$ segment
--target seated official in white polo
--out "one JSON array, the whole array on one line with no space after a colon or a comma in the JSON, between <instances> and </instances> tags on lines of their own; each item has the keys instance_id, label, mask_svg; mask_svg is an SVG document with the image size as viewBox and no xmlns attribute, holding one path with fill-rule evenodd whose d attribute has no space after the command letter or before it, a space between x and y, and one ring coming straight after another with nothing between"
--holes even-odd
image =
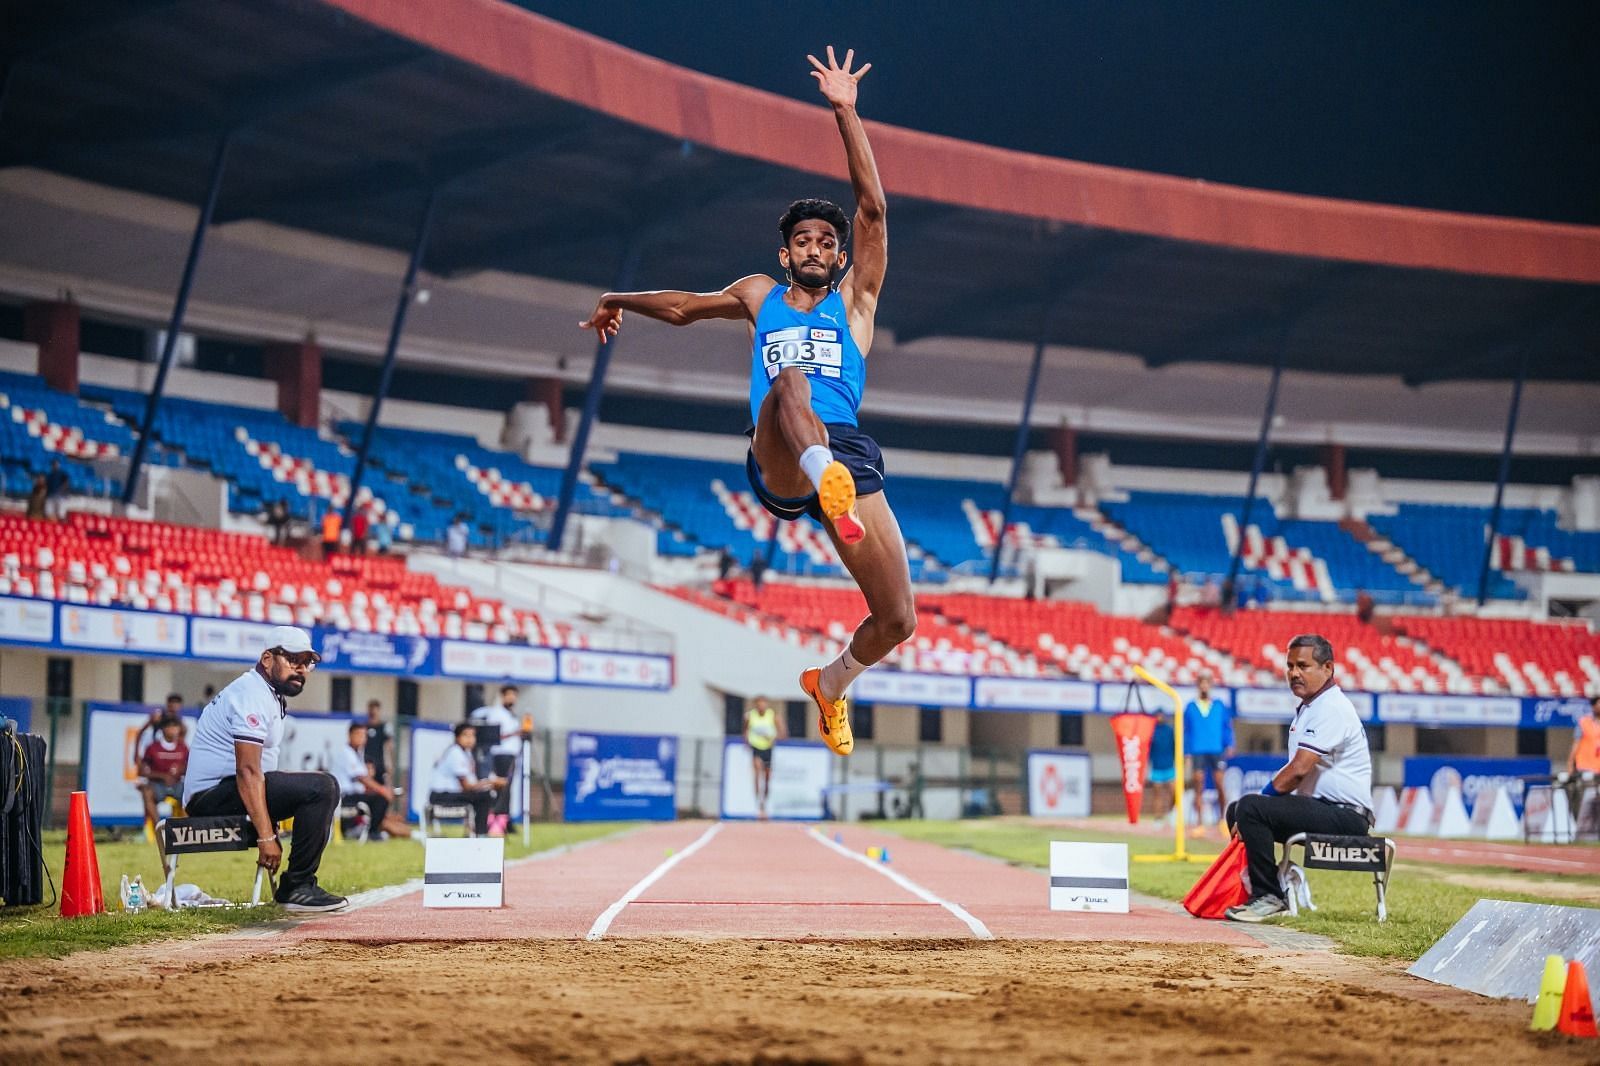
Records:
<instances>
[{"instance_id":1,"label":"seated official in white polo","mask_svg":"<svg viewBox=\"0 0 1600 1066\"><path fill-rule=\"evenodd\" d=\"M1299 833L1367 835L1372 825L1371 760L1364 725L1349 699L1334 682L1334 650L1330 642L1318 634L1296 636L1287 646L1286 675L1291 691L1300 700L1288 737L1289 761L1257 795L1246 796L1228 807L1227 821L1246 846L1252 897L1246 904L1227 910L1228 919L1258 923L1288 910L1278 879L1275 845Z\"/></svg>"},{"instance_id":2,"label":"seated official in white polo","mask_svg":"<svg viewBox=\"0 0 1600 1066\"><path fill-rule=\"evenodd\" d=\"M261 656L254 666L228 685L203 709L192 738L183 804L188 814L197 818L247 814L259 837L258 864L275 873L283 857L275 824L294 818L294 840L288 866L277 889L276 900L288 910L306 912L336 911L347 906L347 899L324 891L315 879L339 804L339 788L332 775L322 772L290 772L277 770L289 698L299 695L320 658L304 629L280 625L269 630Z\"/></svg>"},{"instance_id":3,"label":"seated official in white polo","mask_svg":"<svg viewBox=\"0 0 1600 1066\"><path fill-rule=\"evenodd\" d=\"M393 790L377 781L374 768L365 758L368 725L363 721L353 721L348 728L348 743L334 754L332 772L337 780L343 800L350 803L361 802L367 806L370 818L368 835L376 840L388 839L384 826L394 795Z\"/></svg>"},{"instance_id":4,"label":"seated official in white polo","mask_svg":"<svg viewBox=\"0 0 1600 1066\"><path fill-rule=\"evenodd\" d=\"M454 726L454 742L435 763L431 773L429 803L436 806L471 806L474 812L475 831L480 837L488 834L490 811L497 797L495 789L505 787L505 779L493 776L481 780L477 777L472 753L476 743L476 729L472 724L463 722Z\"/></svg>"}]
</instances>

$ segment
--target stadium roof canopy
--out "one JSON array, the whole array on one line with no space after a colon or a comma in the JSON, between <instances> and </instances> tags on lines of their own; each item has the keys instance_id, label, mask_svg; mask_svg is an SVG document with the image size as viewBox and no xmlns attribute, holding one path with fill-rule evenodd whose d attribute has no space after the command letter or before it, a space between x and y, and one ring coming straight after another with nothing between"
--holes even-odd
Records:
<instances>
[{"instance_id":1,"label":"stadium roof canopy","mask_svg":"<svg viewBox=\"0 0 1600 1066\"><path fill-rule=\"evenodd\" d=\"M631 243L638 241L638 287L715 288L752 271L775 268L776 216L797 195L825 195L850 203L836 131L827 111L671 66L495 0L417 3L412 0L56 0L9 7L0 120L0 167L28 167L191 204L201 202L222 133L233 130L217 223L255 220L397 250L409 250L430 190L438 199L425 267L448 278L495 270L605 289L615 284ZM1524 353L1530 379L1593 382L1600 374L1600 227L1451 214L1244 189L1034 156L876 125L871 131L891 201L891 275L879 319L901 345L923 338L974 338L1137 354L1151 367L1190 360L1270 366L1282 342L1291 370L1400 376L1409 383L1512 377ZM43 246L62 234L31 231L25 239ZM292 290L291 278L250 279Z\"/></svg>"}]
</instances>

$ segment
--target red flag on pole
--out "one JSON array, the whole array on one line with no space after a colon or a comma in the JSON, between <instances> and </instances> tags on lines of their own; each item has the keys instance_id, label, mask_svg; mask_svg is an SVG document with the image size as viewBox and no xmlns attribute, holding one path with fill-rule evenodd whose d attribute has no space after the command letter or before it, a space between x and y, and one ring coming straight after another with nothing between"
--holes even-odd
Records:
<instances>
[{"instance_id":1,"label":"red flag on pole","mask_svg":"<svg viewBox=\"0 0 1600 1066\"><path fill-rule=\"evenodd\" d=\"M1138 823L1148 763L1148 755L1156 717L1144 714L1124 713L1112 717L1111 722L1123 771L1122 782L1130 825Z\"/></svg>"}]
</instances>

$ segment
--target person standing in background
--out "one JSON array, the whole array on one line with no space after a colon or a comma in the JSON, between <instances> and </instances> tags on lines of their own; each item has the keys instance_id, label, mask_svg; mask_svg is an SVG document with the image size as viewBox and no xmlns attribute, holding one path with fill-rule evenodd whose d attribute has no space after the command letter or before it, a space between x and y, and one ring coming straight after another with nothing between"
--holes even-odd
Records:
<instances>
[{"instance_id":1,"label":"person standing in background","mask_svg":"<svg viewBox=\"0 0 1600 1066\"><path fill-rule=\"evenodd\" d=\"M744 736L752 755L754 788L759 819L765 820L768 815L773 749L777 740L786 737L786 728L776 709L770 706L765 697L756 697L752 707L746 709L744 716Z\"/></svg>"},{"instance_id":2,"label":"person standing in background","mask_svg":"<svg viewBox=\"0 0 1600 1066\"><path fill-rule=\"evenodd\" d=\"M1212 697L1212 675L1202 672L1197 679L1197 697L1186 704L1184 711L1185 754L1188 758L1193 788L1197 827L1203 824L1203 799L1208 777L1217 792L1219 813L1228 806L1223 784L1226 761L1233 756L1235 742L1231 710L1224 701Z\"/></svg>"},{"instance_id":3,"label":"person standing in background","mask_svg":"<svg viewBox=\"0 0 1600 1066\"><path fill-rule=\"evenodd\" d=\"M1175 736L1171 715L1162 714L1158 718L1152 734L1149 751L1147 780L1153 817L1164 819L1173 814L1174 784L1177 773L1175 762Z\"/></svg>"},{"instance_id":4,"label":"person standing in background","mask_svg":"<svg viewBox=\"0 0 1600 1066\"><path fill-rule=\"evenodd\" d=\"M481 706L470 713L467 720L477 726L496 726L499 732L498 740L489 748L492 775L504 782L512 780L522 741L522 722L515 711L520 689L514 684L507 683L500 686L499 703ZM503 784L500 788L489 825L490 836L504 835L508 826L512 789Z\"/></svg>"}]
</instances>

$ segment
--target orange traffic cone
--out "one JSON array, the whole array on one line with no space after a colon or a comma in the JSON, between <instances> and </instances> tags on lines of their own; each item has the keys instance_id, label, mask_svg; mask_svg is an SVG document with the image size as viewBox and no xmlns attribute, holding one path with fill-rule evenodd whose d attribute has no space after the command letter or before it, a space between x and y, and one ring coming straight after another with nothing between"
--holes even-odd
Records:
<instances>
[{"instance_id":1,"label":"orange traffic cone","mask_svg":"<svg viewBox=\"0 0 1600 1066\"><path fill-rule=\"evenodd\" d=\"M1568 964L1567 980L1556 1028L1559 1032L1576 1037L1600 1037L1589 992L1585 968L1581 962L1575 959Z\"/></svg>"},{"instance_id":2,"label":"orange traffic cone","mask_svg":"<svg viewBox=\"0 0 1600 1066\"><path fill-rule=\"evenodd\" d=\"M105 906L86 792L78 791L71 794L69 811L66 856L61 895L61 917L73 917L103 913Z\"/></svg>"}]
</instances>

